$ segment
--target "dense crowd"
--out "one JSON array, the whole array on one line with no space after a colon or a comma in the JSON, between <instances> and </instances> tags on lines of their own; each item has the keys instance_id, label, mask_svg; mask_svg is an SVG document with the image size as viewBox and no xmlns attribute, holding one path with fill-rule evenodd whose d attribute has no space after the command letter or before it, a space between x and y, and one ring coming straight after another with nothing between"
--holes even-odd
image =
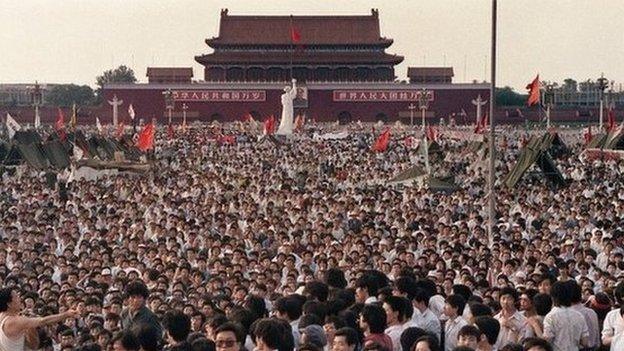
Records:
<instances>
[{"instance_id":1,"label":"dense crowd","mask_svg":"<svg viewBox=\"0 0 624 351\"><path fill-rule=\"evenodd\" d=\"M287 140L238 133L235 142L222 143L216 133L231 133L227 128L192 128L171 138L159 137L152 155L153 168L147 173L103 174L96 180L74 179L60 190L27 166L3 175L0 187L0 275L4 287L0 292L0 350L170 350L435 351L494 350L515 351L624 350L624 213L623 162L584 159L580 133L560 133L569 149L555 160L567 184L557 188L537 172L529 172L513 190L501 183L519 157L522 131L512 128L503 129L497 152L496 222L491 237L487 232L487 166L483 151L470 152L467 142L439 136L440 152L430 160L435 177L454 177L456 191L440 192L422 187L389 185L388 180L424 160L409 138L410 129L395 128L388 150L380 154L369 151L375 136L357 125L347 128L347 138L331 140L312 137L314 128Z\"/></svg>"}]
</instances>

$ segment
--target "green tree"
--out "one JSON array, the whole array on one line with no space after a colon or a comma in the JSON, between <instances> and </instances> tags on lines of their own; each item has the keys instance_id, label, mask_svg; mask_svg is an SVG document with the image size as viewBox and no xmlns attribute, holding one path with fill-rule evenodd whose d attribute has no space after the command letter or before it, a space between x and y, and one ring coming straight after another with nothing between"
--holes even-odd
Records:
<instances>
[{"instance_id":1,"label":"green tree","mask_svg":"<svg viewBox=\"0 0 624 351\"><path fill-rule=\"evenodd\" d=\"M568 79L565 79L562 86L563 90L571 92L576 92L578 89L578 84L576 80L570 78L566 78Z\"/></svg>"},{"instance_id":2,"label":"green tree","mask_svg":"<svg viewBox=\"0 0 624 351\"><path fill-rule=\"evenodd\" d=\"M103 88L105 84L114 83L135 83L137 80L133 70L124 65L122 65L117 68L106 71L101 75L96 78L96 81L98 88L96 91L98 101L102 101L102 94Z\"/></svg>"},{"instance_id":3,"label":"green tree","mask_svg":"<svg viewBox=\"0 0 624 351\"><path fill-rule=\"evenodd\" d=\"M79 86L74 84L64 84L62 85L56 85L51 88L46 95L46 104L56 106L66 107L71 106L74 102L78 105L88 105L93 103L95 97L93 89L86 85Z\"/></svg>"},{"instance_id":4,"label":"green tree","mask_svg":"<svg viewBox=\"0 0 624 351\"><path fill-rule=\"evenodd\" d=\"M501 88L496 88L496 106L521 106L525 104L529 95L523 94L519 94L514 91L511 87L507 86Z\"/></svg>"}]
</instances>

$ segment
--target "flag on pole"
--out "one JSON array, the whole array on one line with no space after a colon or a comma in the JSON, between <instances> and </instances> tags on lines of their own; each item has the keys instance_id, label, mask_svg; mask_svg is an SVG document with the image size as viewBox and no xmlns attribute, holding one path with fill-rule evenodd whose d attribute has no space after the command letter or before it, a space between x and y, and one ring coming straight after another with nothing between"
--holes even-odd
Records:
<instances>
[{"instance_id":1,"label":"flag on pole","mask_svg":"<svg viewBox=\"0 0 624 351\"><path fill-rule=\"evenodd\" d=\"M103 128L98 117L96 117L96 127L99 133L101 134L103 130Z\"/></svg>"},{"instance_id":2,"label":"flag on pole","mask_svg":"<svg viewBox=\"0 0 624 351\"><path fill-rule=\"evenodd\" d=\"M432 127L434 126L429 125L428 127L427 125L426 136L430 141L437 141L437 137L438 135L437 130Z\"/></svg>"},{"instance_id":3,"label":"flag on pole","mask_svg":"<svg viewBox=\"0 0 624 351\"><path fill-rule=\"evenodd\" d=\"M539 73L532 82L526 86L526 89L529 90L529 96L527 101L527 105L530 106L537 104L539 104L540 100L540 90Z\"/></svg>"},{"instance_id":4,"label":"flag on pole","mask_svg":"<svg viewBox=\"0 0 624 351\"><path fill-rule=\"evenodd\" d=\"M372 151L377 152L384 152L387 148L391 137L390 128L387 128L378 138L374 144L372 148Z\"/></svg>"},{"instance_id":5,"label":"flag on pole","mask_svg":"<svg viewBox=\"0 0 624 351\"><path fill-rule=\"evenodd\" d=\"M140 150L144 152L152 148L153 148L154 138L155 133L153 123L148 123L150 124L145 125L139 135L137 142L137 146Z\"/></svg>"},{"instance_id":6,"label":"flag on pole","mask_svg":"<svg viewBox=\"0 0 624 351\"><path fill-rule=\"evenodd\" d=\"M591 129L591 125L584 129L584 133L583 135L585 143L585 145L589 144L590 141L591 143L592 138L593 138Z\"/></svg>"},{"instance_id":7,"label":"flag on pole","mask_svg":"<svg viewBox=\"0 0 624 351\"><path fill-rule=\"evenodd\" d=\"M135 118L135 112L132 104L130 104L128 108L128 113L131 119L134 120Z\"/></svg>"},{"instance_id":8,"label":"flag on pole","mask_svg":"<svg viewBox=\"0 0 624 351\"><path fill-rule=\"evenodd\" d=\"M66 139L66 135L64 121L64 114L61 108L58 108L58 115L57 119L55 123L55 129L58 135L61 140L65 140Z\"/></svg>"},{"instance_id":9,"label":"flag on pole","mask_svg":"<svg viewBox=\"0 0 624 351\"><path fill-rule=\"evenodd\" d=\"M9 139L12 139L16 132L20 130L22 128L21 127L18 122L13 119L10 115L11 114L7 113L5 122L7 129L9 137Z\"/></svg>"},{"instance_id":10,"label":"flag on pole","mask_svg":"<svg viewBox=\"0 0 624 351\"><path fill-rule=\"evenodd\" d=\"M264 121L264 134L266 135L270 135L274 133L275 131L275 127L276 121L274 115L272 115Z\"/></svg>"},{"instance_id":11,"label":"flag on pole","mask_svg":"<svg viewBox=\"0 0 624 351\"><path fill-rule=\"evenodd\" d=\"M300 31L296 28L292 22L292 17L291 15L290 31L291 41L296 44L299 44L301 41L301 35Z\"/></svg>"},{"instance_id":12,"label":"flag on pole","mask_svg":"<svg viewBox=\"0 0 624 351\"><path fill-rule=\"evenodd\" d=\"M76 103L73 103L72 106L72 113L70 121L70 127L71 129L75 129L76 128L77 120L77 110Z\"/></svg>"}]
</instances>

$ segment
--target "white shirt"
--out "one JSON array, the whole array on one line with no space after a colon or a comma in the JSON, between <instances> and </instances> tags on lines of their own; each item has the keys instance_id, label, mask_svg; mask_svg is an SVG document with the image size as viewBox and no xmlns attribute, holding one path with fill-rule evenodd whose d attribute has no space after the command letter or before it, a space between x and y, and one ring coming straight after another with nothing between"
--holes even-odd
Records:
<instances>
[{"instance_id":1,"label":"white shirt","mask_svg":"<svg viewBox=\"0 0 624 351\"><path fill-rule=\"evenodd\" d=\"M589 337L588 340L589 345L587 347L591 348L595 348L599 347L601 342L600 338L600 334L598 317L595 311L591 309L580 304L572 305L572 309L576 310L582 314L587 324Z\"/></svg>"},{"instance_id":2,"label":"white shirt","mask_svg":"<svg viewBox=\"0 0 624 351\"><path fill-rule=\"evenodd\" d=\"M624 350L624 320L618 308L609 312L606 316L603 327L602 333L602 337L611 337L613 338L610 345L610 350L615 351Z\"/></svg>"},{"instance_id":3,"label":"white shirt","mask_svg":"<svg viewBox=\"0 0 624 351\"><path fill-rule=\"evenodd\" d=\"M518 343L525 338L533 336L532 329L528 325L527 318L523 314L518 311L516 311L512 316L509 321L513 326L513 330L503 327L502 322L503 320L502 313L499 313L493 317L498 320L501 326L499 334L497 340L496 345L501 348L509 343Z\"/></svg>"},{"instance_id":4,"label":"white shirt","mask_svg":"<svg viewBox=\"0 0 624 351\"><path fill-rule=\"evenodd\" d=\"M401 335L405 329L405 325L403 324L397 324L386 328L385 333L386 334L391 338L393 346L393 351L402 351L401 342L400 343Z\"/></svg>"},{"instance_id":5,"label":"white shirt","mask_svg":"<svg viewBox=\"0 0 624 351\"><path fill-rule=\"evenodd\" d=\"M587 324L582 314L570 307L555 307L544 317L544 339L551 342L554 351L575 351L581 348L580 342L583 337L588 339L589 335Z\"/></svg>"},{"instance_id":6,"label":"white shirt","mask_svg":"<svg viewBox=\"0 0 624 351\"><path fill-rule=\"evenodd\" d=\"M458 336L460 329L464 326L468 324L466 320L463 317L459 316L451 320L447 320L445 326L444 350L449 351L453 350L457 346L458 340Z\"/></svg>"},{"instance_id":7,"label":"white shirt","mask_svg":"<svg viewBox=\"0 0 624 351\"><path fill-rule=\"evenodd\" d=\"M440 340L441 328L440 321L435 315L429 308L425 309L422 313L415 307L413 315L411 320L413 325L433 334Z\"/></svg>"}]
</instances>

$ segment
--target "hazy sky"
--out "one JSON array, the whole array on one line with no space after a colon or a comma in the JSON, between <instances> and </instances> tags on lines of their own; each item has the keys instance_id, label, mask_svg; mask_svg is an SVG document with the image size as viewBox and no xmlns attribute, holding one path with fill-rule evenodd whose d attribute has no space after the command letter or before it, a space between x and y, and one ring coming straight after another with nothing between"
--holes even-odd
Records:
<instances>
[{"instance_id":1,"label":"hazy sky","mask_svg":"<svg viewBox=\"0 0 624 351\"><path fill-rule=\"evenodd\" d=\"M405 60L396 70L398 78L405 78L407 67L417 65L452 65L455 69L455 82L489 79L490 25L490 0L394 0L374 1L354 0L332 1L241 0L235 1L181 0L0 0L0 83L22 83L33 82L95 84L95 77L107 69L125 64L134 69L139 81L146 81L145 73L148 66L193 66L196 80L203 77L203 67L194 61L193 56L210 52L203 39L218 35L220 8L229 8L231 14L294 15L317 14L327 15L369 14L371 8L379 8L382 35L394 39L394 43L387 51L405 56ZM497 86L510 85L521 92L538 71L543 80L561 81L568 76L578 80L595 79L604 71L606 77L619 83L624 81L624 0L499 0L498 63Z\"/></svg>"}]
</instances>

